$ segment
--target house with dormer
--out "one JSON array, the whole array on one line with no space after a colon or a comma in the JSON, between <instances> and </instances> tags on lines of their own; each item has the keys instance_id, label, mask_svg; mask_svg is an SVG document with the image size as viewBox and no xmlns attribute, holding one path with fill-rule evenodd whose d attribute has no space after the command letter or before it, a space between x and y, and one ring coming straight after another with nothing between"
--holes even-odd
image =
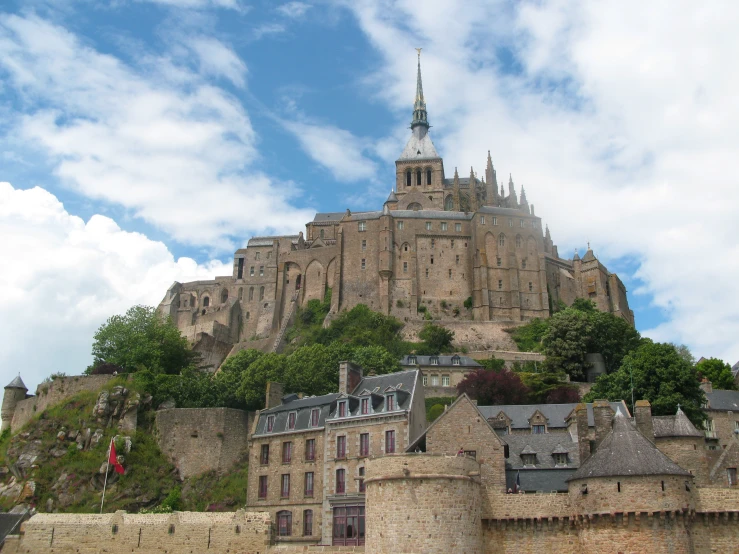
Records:
<instances>
[{"instance_id":1,"label":"house with dormer","mask_svg":"<svg viewBox=\"0 0 739 554\"><path fill-rule=\"evenodd\" d=\"M425 400L420 371L416 369L383 375L363 375L362 368L350 362L341 362L339 369L339 391L328 395L300 398L294 394L284 396L279 403L260 412L252 435L247 505L270 513L275 523L276 541L281 543L326 544L337 546L362 546L365 539L365 463L369 458L401 453L423 432L426 423Z\"/></svg>"}]
</instances>

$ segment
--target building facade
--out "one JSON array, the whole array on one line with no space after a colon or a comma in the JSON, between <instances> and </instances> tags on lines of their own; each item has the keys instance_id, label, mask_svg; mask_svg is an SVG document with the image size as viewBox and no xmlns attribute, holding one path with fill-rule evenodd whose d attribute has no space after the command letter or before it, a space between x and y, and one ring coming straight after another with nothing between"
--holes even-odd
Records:
<instances>
[{"instance_id":1,"label":"building facade","mask_svg":"<svg viewBox=\"0 0 739 554\"><path fill-rule=\"evenodd\" d=\"M246 347L277 350L297 306L312 300L323 300L331 289L331 318L340 311L361 304L404 320L420 319L430 312L438 319L503 322L508 325L536 317L547 318L553 304L570 304L577 298L590 298L601 310L613 313L634 324L622 281L599 262L590 248L582 258L561 259L549 231L537 215L522 186L519 196L511 176L507 188L501 187L489 152L483 173L470 170L469 177L460 177L456 168L451 179L445 172L443 160L431 140L419 62L411 135L397 162L394 189L379 211L320 213L298 235L254 238L235 253L232 274L205 281L172 284L158 308L172 319L212 366L217 367L229 353Z\"/></svg>"}]
</instances>

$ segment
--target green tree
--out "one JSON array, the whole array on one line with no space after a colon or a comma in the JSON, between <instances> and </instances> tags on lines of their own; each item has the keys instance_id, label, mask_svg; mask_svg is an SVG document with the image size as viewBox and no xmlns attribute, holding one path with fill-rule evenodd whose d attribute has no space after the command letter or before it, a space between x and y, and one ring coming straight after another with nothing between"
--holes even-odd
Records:
<instances>
[{"instance_id":1,"label":"green tree","mask_svg":"<svg viewBox=\"0 0 739 554\"><path fill-rule=\"evenodd\" d=\"M696 361L692 353L687 345L683 344L677 345L679 344L671 343L681 357L691 365L695 365Z\"/></svg>"},{"instance_id":2,"label":"green tree","mask_svg":"<svg viewBox=\"0 0 739 554\"><path fill-rule=\"evenodd\" d=\"M478 361L482 367L489 370L498 371L502 370L505 366L505 360L495 358L494 355L490 358Z\"/></svg>"},{"instance_id":3,"label":"green tree","mask_svg":"<svg viewBox=\"0 0 739 554\"><path fill-rule=\"evenodd\" d=\"M186 339L182 336L176 326L169 319L165 319L152 307L136 305L132 307L123 315L112 316L96 331L92 348L93 364L87 368L87 373L94 371L95 367L104 364L114 364L121 367L126 372L135 372L146 368L154 373L177 374L187 367L197 363L199 356L191 350Z\"/></svg>"},{"instance_id":4,"label":"green tree","mask_svg":"<svg viewBox=\"0 0 739 554\"><path fill-rule=\"evenodd\" d=\"M300 347L286 358L285 373L285 385L288 390L296 392L302 392L308 395L320 395L335 392L338 387L338 366L340 361L350 359L351 348L338 342L331 345L316 344Z\"/></svg>"},{"instance_id":5,"label":"green tree","mask_svg":"<svg viewBox=\"0 0 739 554\"><path fill-rule=\"evenodd\" d=\"M701 408L706 398L700 388L697 372L687 361L680 356L673 345L664 343L656 343L648 339L642 339L641 346L624 357L621 367L617 371L599 377L592 389L584 398L587 403L603 397L611 401L624 400L631 405L631 380L633 375L634 400L646 399L650 401L653 415L674 415L679 404L688 417L696 424L700 424L706 417Z\"/></svg>"},{"instance_id":6,"label":"green tree","mask_svg":"<svg viewBox=\"0 0 739 554\"><path fill-rule=\"evenodd\" d=\"M379 375L397 372L402 369L398 357L392 354L381 346L372 345L374 346L367 346L357 347L353 349L350 360L363 368L365 376L370 372L374 372Z\"/></svg>"},{"instance_id":7,"label":"green tree","mask_svg":"<svg viewBox=\"0 0 739 554\"><path fill-rule=\"evenodd\" d=\"M424 355L436 355L442 353L448 353L454 351L451 344L454 337L454 332L438 325L426 323L418 336L423 341L423 345L418 347L417 352Z\"/></svg>"},{"instance_id":8,"label":"green tree","mask_svg":"<svg viewBox=\"0 0 739 554\"><path fill-rule=\"evenodd\" d=\"M717 358L705 359L696 364L696 369L699 373L699 377L704 377L711 381L713 388L723 390L736 390L736 386L730 365Z\"/></svg>"},{"instance_id":9,"label":"green tree","mask_svg":"<svg viewBox=\"0 0 739 554\"><path fill-rule=\"evenodd\" d=\"M434 404L430 409L427 414L427 421L432 422L436 420L445 410L445 406L441 404Z\"/></svg>"},{"instance_id":10,"label":"green tree","mask_svg":"<svg viewBox=\"0 0 739 554\"><path fill-rule=\"evenodd\" d=\"M596 304L592 301L588 299L582 298L577 298L572 302L571 308L582 312L589 313L594 313L598 311Z\"/></svg>"},{"instance_id":11,"label":"green tree","mask_svg":"<svg viewBox=\"0 0 739 554\"><path fill-rule=\"evenodd\" d=\"M542 341L543 346L546 357L546 369L553 372L564 372L569 375L572 380L579 381L584 380L587 365L585 358L591 339L591 334L594 328L588 313L571 308L555 314L549 319L549 328Z\"/></svg>"},{"instance_id":12,"label":"green tree","mask_svg":"<svg viewBox=\"0 0 739 554\"><path fill-rule=\"evenodd\" d=\"M274 353L265 353L258 357L242 371L242 376L240 385L237 394L244 398L247 410L253 410L262 409L264 405L266 386L269 381L285 383L286 363L285 356Z\"/></svg>"},{"instance_id":13,"label":"green tree","mask_svg":"<svg viewBox=\"0 0 739 554\"><path fill-rule=\"evenodd\" d=\"M607 312L593 311L588 314L592 326L591 339L587 347L588 352L601 353L604 359L606 370L609 373L619 368L624 357L639 346L641 339L639 332L631 325L622 318Z\"/></svg>"},{"instance_id":14,"label":"green tree","mask_svg":"<svg viewBox=\"0 0 739 554\"><path fill-rule=\"evenodd\" d=\"M520 351L524 351L529 352L542 350L542 340L549 328L548 320L544 320L535 318L524 325L507 330Z\"/></svg>"},{"instance_id":15,"label":"green tree","mask_svg":"<svg viewBox=\"0 0 739 554\"><path fill-rule=\"evenodd\" d=\"M535 373L528 372L519 374L523 382L529 388L529 402L534 403L551 403L555 402L559 403L574 402L578 402L578 390L576 386L571 385L566 382L564 373L557 373L545 372Z\"/></svg>"}]
</instances>

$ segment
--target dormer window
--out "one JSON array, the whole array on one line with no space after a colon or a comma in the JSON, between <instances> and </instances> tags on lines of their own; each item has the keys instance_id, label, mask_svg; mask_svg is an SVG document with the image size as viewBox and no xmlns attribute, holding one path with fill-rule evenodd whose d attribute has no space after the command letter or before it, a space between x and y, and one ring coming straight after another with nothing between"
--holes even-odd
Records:
<instances>
[{"instance_id":1,"label":"dormer window","mask_svg":"<svg viewBox=\"0 0 739 554\"><path fill-rule=\"evenodd\" d=\"M274 425L274 421L275 419L273 415L271 415L267 417L266 428L266 432L270 433L273 431Z\"/></svg>"},{"instance_id":2,"label":"dormer window","mask_svg":"<svg viewBox=\"0 0 739 554\"><path fill-rule=\"evenodd\" d=\"M452 365L455 366L460 366L461 364L461 360L459 356L456 355L452 357Z\"/></svg>"},{"instance_id":3,"label":"dormer window","mask_svg":"<svg viewBox=\"0 0 739 554\"><path fill-rule=\"evenodd\" d=\"M521 458L524 465L525 466L535 466L536 464L536 454L521 454Z\"/></svg>"},{"instance_id":4,"label":"dormer window","mask_svg":"<svg viewBox=\"0 0 739 554\"><path fill-rule=\"evenodd\" d=\"M313 409L311 412L311 427L318 427L319 423L319 419L320 411L319 409Z\"/></svg>"},{"instance_id":5,"label":"dormer window","mask_svg":"<svg viewBox=\"0 0 739 554\"><path fill-rule=\"evenodd\" d=\"M545 434L546 430L545 425L532 425L532 434Z\"/></svg>"},{"instance_id":6,"label":"dormer window","mask_svg":"<svg viewBox=\"0 0 739 554\"><path fill-rule=\"evenodd\" d=\"M439 365L439 357L437 356L431 356L430 361L430 365Z\"/></svg>"},{"instance_id":7,"label":"dormer window","mask_svg":"<svg viewBox=\"0 0 739 554\"><path fill-rule=\"evenodd\" d=\"M361 401L361 414L364 415L369 414L369 399L367 398L362 398Z\"/></svg>"},{"instance_id":8,"label":"dormer window","mask_svg":"<svg viewBox=\"0 0 739 554\"><path fill-rule=\"evenodd\" d=\"M296 419L297 413L295 412L290 412L288 415L288 430L294 430L295 428Z\"/></svg>"},{"instance_id":9,"label":"dormer window","mask_svg":"<svg viewBox=\"0 0 739 554\"><path fill-rule=\"evenodd\" d=\"M345 401L341 401L343 402L339 402L338 417L346 417L347 413L347 402Z\"/></svg>"},{"instance_id":10,"label":"dormer window","mask_svg":"<svg viewBox=\"0 0 739 554\"><path fill-rule=\"evenodd\" d=\"M416 356L408 356L407 361L408 359L408 364L415 364L417 363L417 359Z\"/></svg>"},{"instance_id":11,"label":"dormer window","mask_svg":"<svg viewBox=\"0 0 739 554\"><path fill-rule=\"evenodd\" d=\"M395 410L395 395L393 394L388 394L386 397L386 411L391 411Z\"/></svg>"},{"instance_id":12,"label":"dormer window","mask_svg":"<svg viewBox=\"0 0 739 554\"><path fill-rule=\"evenodd\" d=\"M566 466L568 462L568 455L565 453L555 453L553 455L556 467L557 466Z\"/></svg>"}]
</instances>

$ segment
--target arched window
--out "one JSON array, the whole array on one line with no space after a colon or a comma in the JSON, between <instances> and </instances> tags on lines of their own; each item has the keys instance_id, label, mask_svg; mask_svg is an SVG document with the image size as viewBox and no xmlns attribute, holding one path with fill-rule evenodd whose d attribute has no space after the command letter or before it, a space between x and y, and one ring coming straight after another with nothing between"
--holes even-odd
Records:
<instances>
[{"instance_id":1,"label":"arched window","mask_svg":"<svg viewBox=\"0 0 739 554\"><path fill-rule=\"evenodd\" d=\"M517 235L516 238L516 247L519 248L522 246L522 240L520 235Z\"/></svg>"},{"instance_id":2,"label":"arched window","mask_svg":"<svg viewBox=\"0 0 739 554\"><path fill-rule=\"evenodd\" d=\"M502 232L499 237L499 245L500 247L504 247L505 245L505 236Z\"/></svg>"},{"instance_id":3,"label":"arched window","mask_svg":"<svg viewBox=\"0 0 739 554\"><path fill-rule=\"evenodd\" d=\"M323 239L324 237L324 229L321 229L320 232L320 238Z\"/></svg>"},{"instance_id":4,"label":"arched window","mask_svg":"<svg viewBox=\"0 0 739 554\"><path fill-rule=\"evenodd\" d=\"M253 300L254 292L254 287L250 287L249 289L248 300L251 301Z\"/></svg>"},{"instance_id":5,"label":"arched window","mask_svg":"<svg viewBox=\"0 0 739 554\"><path fill-rule=\"evenodd\" d=\"M409 168L406 172L406 186L409 187L411 186L412 177L412 173L410 169Z\"/></svg>"},{"instance_id":6,"label":"arched window","mask_svg":"<svg viewBox=\"0 0 739 554\"><path fill-rule=\"evenodd\" d=\"M221 303L225 303L228 299L228 291L225 289L224 289L221 294Z\"/></svg>"},{"instance_id":7,"label":"arched window","mask_svg":"<svg viewBox=\"0 0 739 554\"><path fill-rule=\"evenodd\" d=\"M264 286L261 286L259 292L259 300L263 300L264 298Z\"/></svg>"},{"instance_id":8,"label":"arched window","mask_svg":"<svg viewBox=\"0 0 739 554\"><path fill-rule=\"evenodd\" d=\"M454 200L452 196L453 195L448 195L445 199L444 205L444 209L448 211L452 211L454 208Z\"/></svg>"},{"instance_id":9,"label":"arched window","mask_svg":"<svg viewBox=\"0 0 739 554\"><path fill-rule=\"evenodd\" d=\"M243 300L243 287L239 287L238 292L238 298L240 301Z\"/></svg>"},{"instance_id":10,"label":"arched window","mask_svg":"<svg viewBox=\"0 0 739 554\"><path fill-rule=\"evenodd\" d=\"M277 526L278 536L291 536L292 526L292 515L290 511L285 510L277 512Z\"/></svg>"},{"instance_id":11,"label":"arched window","mask_svg":"<svg viewBox=\"0 0 739 554\"><path fill-rule=\"evenodd\" d=\"M208 296L205 296L203 299L203 305L206 309L209 306L210 302L210 300Z\"/></svg>"},{"instance_id":12,"label":"arched window","mask_svg":"<svg viewBox=\"0 0 739 554\"><path fill-rule=\"evenodd\" d=\"M432 171L431 169L427 169L426 172L426 182L427 186L430 186L432 183Z\"/></svg>"},{"instance_id":13,"label":"arched window","mask_svg":"<svg viewBox=\"0 0 739 554\"><path fill-rule=\"evenodd\" d=\"M416 211L420 211L422 208L421 204L416 202L412 202L414 203L410 203L407 207L408 210Z\"/></svg>"},{"instance_id":14,"label":"arched window","mask_svg":"<svg viewBox=\"0 0 739 554\"><path fill-rule=\"evenodd\" d=\"M422 173L420 169L417 169L416 174L416 183L419 188L422 184L421 177L422 179Z\"/></svg>"}]
</instances>

